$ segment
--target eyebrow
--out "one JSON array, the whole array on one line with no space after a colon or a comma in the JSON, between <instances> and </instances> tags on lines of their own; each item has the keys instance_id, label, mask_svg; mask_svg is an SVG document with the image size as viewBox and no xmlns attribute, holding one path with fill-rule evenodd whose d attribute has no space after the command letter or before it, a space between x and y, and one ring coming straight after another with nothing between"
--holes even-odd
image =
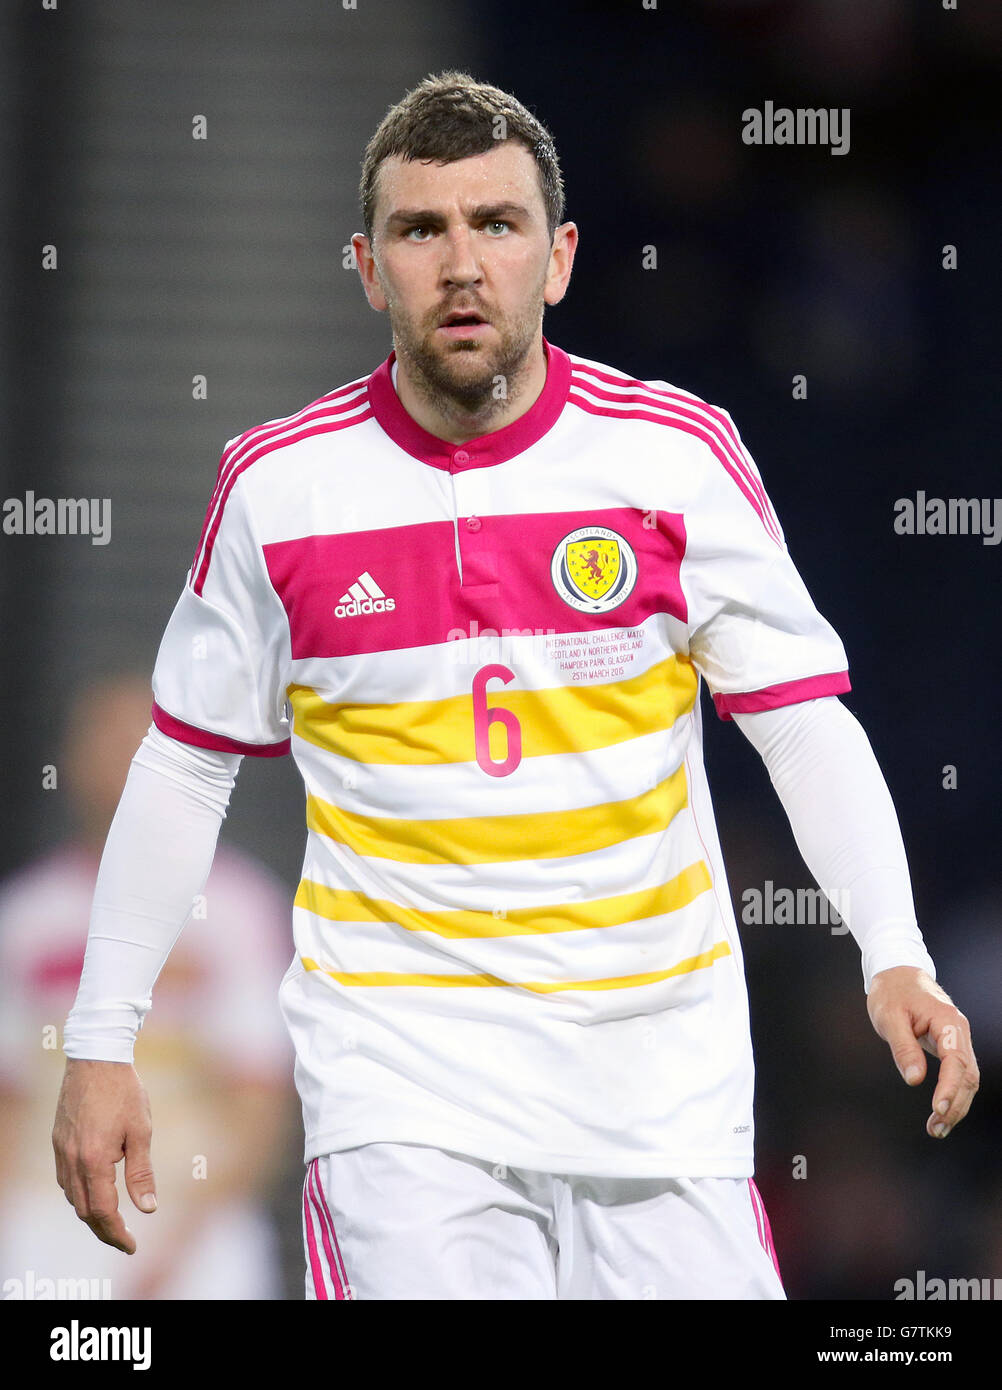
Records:
<instances>
[{"instance_id":1,"label":"eyebrow","mask_svg":"<svg viewBox=\"0 0 1002 1390\"><path fill-rule=\"evenodd\" d=\"M500 202L478 205L469 210L469 219L478 222L482 221L499 220L511 217L521 217L527 220L531 217L528 208L513 202ZM400 209L389 215L386 221L387 228L418 225L436 227L443 227L445 220L441 213L428 209Z\"/></svg>"}]
</instances>

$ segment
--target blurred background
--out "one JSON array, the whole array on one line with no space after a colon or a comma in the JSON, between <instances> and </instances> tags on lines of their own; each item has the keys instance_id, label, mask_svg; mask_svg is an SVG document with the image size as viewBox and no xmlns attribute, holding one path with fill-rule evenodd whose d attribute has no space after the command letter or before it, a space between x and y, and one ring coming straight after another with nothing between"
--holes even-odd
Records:
<instances>
[{"instance_id":1,"label":"blurred background","mask_svg":"<svg viewBox=\"0 0 1002 1390\"><path fill-rule=\"evenodd\" d=\"M854 689L845 701L867 729L899 810L921 923L944 985L971 1019L984 1082L971 1116L944 1146L924 1135L932 1082L909 1092L867 1021L857 947L825 926L743 927L757 1060L758 1177L791 1298L889 1299L900 1277L1002 1277L1000 819L1000 550L975 536L900 536L893 526L897 498L1000 496L998 100L1002 10L990 0L961 0L955 12L929 0L701 0L545 6L523 0L360 0L354 9L326 0L103 0L45 9L36 1L5 7L0 24L0 196L5 232L0 388L8 444L0 457L0 497L110 498L111 540L0 534L0 698L5 793L0 807L1 1135L0 1276L65 1272L65 1246L82 1229L52 1180L47 1133L30 1149L32 1103L51 1120L63 1054L35 1040L71 1003L101 836L97 797L75 796L73 772L102 722L122 733L100 753L110 769L139 742L156 648L187 571L225 440L373 369L390 351L387 320L369 310L345 249L361 223L356 194L362 148L385 110L426 74L454 66L513 91L554 133L581 242L569 295L543 324L551 342L647 379L668 380L730 410L760 467L806 585L846 643ZM206 918L247 920L240 885L257 884L257 970L232 1001L198 956L201 920L177 975L241 1035L240 1000L255 999L256 1047L247 1067L226 1029L203 1037L164 994L163 1082L186 1114L196 1074L209 1114L232 1102L231 1134L259 1135L247 1174L235 1170L221 1135L208 1159L220 1224L215 1268L248 1270L245 1297L302 1298L301 1130L274 993L292 950L288 912L304 841L301 785L290 761L245 759L220 842L232 853ZM735 903L748 886L811 884L757 754L706 705L708 764ZM742 111L775 106L850 109L850 151L742 143ZM33 1167L60 1211L45 1246L10 1217ZM169 1249L125 1297L198 1297ZM943 269L944 246L956 246L957 269Z\"/></svg>"}]
</instances>

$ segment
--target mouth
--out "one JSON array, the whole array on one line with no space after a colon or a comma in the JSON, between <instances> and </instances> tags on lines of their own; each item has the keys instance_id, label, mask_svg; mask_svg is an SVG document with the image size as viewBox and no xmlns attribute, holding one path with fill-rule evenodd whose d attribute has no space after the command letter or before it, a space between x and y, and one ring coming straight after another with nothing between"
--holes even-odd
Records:
<instances>
[{"instance_id":1,"label":"mouth","mask_svg":"<svg viewBox=\"0 0 1002 1390\"><path fill-rule=\"evenodd\" d=\"M465 311L459 310L451 313L440 323L436 331L451 339L474 339L484 335L491 326L477 311Z\"/></svg>"}]
</instances>

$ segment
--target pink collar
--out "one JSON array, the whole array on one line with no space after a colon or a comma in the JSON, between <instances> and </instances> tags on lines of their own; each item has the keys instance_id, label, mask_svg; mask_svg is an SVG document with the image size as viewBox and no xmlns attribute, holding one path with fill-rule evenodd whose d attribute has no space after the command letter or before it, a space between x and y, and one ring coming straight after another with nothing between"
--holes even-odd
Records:
<instances>
[{"instance_id":1,"label":"pink collar","mask_svg":"<svg viewBox=\"0 0 1002 1390\"><path fill-rule=\"evenodd\" d=\"M557 421L566 402L570 381L570 362L567 353L548 343L544 336L543 345L547 358L547 376L542 392L526 413L505 427L459 445L441 439L422 428L404 408L393 385L391 373L395 351L373 372L368 381L368 398L377 422L395 443L412 456L431 466L452 472L502 463L524 451L548 432Z\"/></svg>"}]
</instances>

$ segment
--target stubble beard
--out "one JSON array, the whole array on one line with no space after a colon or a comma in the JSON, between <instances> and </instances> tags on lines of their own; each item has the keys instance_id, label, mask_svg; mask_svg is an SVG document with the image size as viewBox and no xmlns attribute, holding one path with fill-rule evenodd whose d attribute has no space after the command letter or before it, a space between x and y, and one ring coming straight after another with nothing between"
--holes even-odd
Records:
<instances>
[{"instance_id":1,"label":"stubble beard","mask_svg":"<svg viewBox=\"0 0 1002 1390\"><path fill-rule=\"evenodd\" d=\"M423 333L415 331L411 322L396 317L390 308L391 325L397 356L406 362L409 379L422 398L440 414L448 416L458 412L484 426L511 405L520 393L526 363L541 326L544 302L541 285L538 294L522 316L507 326L492 318L492 327L498 338L496 345L476 340L451 340L432 348L438 319Z\"/></svg>"}]
</instances>

